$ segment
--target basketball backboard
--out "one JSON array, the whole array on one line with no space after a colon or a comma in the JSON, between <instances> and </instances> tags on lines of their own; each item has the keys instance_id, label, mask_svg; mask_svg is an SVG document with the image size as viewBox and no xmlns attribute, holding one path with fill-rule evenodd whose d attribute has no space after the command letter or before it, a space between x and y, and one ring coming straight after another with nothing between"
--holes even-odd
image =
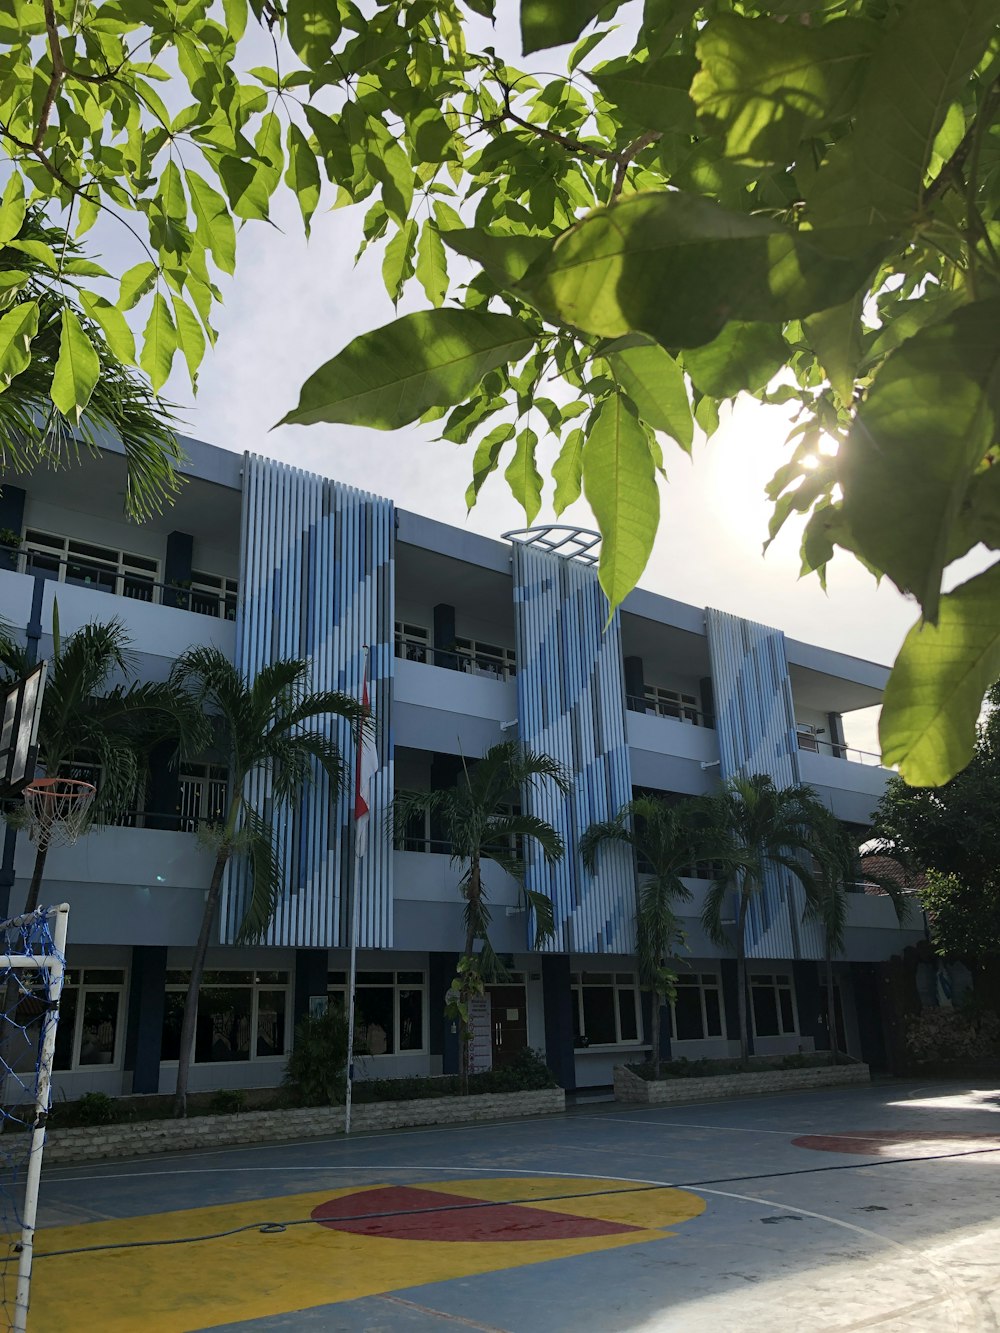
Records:
<instances>
[{"instance_id":1,"label":"basketball backboard","mask_svg":"<svg viewBox=\"0 0 1000 1333\"><path fill-rule=\"evenodd\" d=\"M37 756L37 738L47 667L47 663L43 660L24 677L8 687L3 702L2 728L0 732L0 795L8 796L17 794L33 779Z\"/></svg>"}]
</instances>

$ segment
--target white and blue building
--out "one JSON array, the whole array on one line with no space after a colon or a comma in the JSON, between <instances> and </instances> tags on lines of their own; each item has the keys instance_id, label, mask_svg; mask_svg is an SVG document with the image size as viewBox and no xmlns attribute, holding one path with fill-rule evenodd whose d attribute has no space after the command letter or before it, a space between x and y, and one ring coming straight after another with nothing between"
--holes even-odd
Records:
<instances>
[{"instance_id":1,"label":"white and blue building","mask_svg":"<svg viewBox=\"0 0 1000 1333\"><path fill-rule=\"evenodd\" d=\"M633 946L635 873L625 851L610 852L590 875L573 848L590 821L610 817L635 791L680 795L706 792L731 774L759 772L812 786L843 822L863 829L889 776L876 760L845 745L842 717L879 703L887 672L878 665L787 638L781 630L637 589L610 622L585 537L549 550L564 533L489 540L285 464L188 440L185 484L174 507L139 527L123 520L124 458L113 446L65 471L38 470L3 486L0 513L0 615L43 657L50 649L54 601L63 635L90 621L119 617L129 630L142 677L164 680L174 659L192 644L215 645L248 674L276 657L308 657L315 687L360 693L364 645L370 645L370 685L381 762L361 883L358 1004L367 1024L373 1076L454 1070L458 1041L442 1010L464 936L456 870L432 822L407 828L404 848L394 850L386 815L394 790L450 787L465 758L513 735L560 760L575 779L568 798L549 791L523 798L562 833L569 852L554 869L528 861L527 881L555 901L556 937L542 952L532 951L517 884L495 869L489 874L494 946L506 959L510 979L492 992L494 1059L501 1063L526 1044L541 1051L566 1088L608 1085L614 1065L648 1051L649 1001L637 984ZM226 764L209 760L174 768L155 754L147 788L121 825L90 831L75 847L49 851L44 896L72 904L70 966L57 1061L61 1094L171 1091L175 1077L180 1008L214 854L197 829L212 820L228 788ZM317 996L344 992L349 946L350 793L334 801L318 781L295 810L277 812L285 892L265 943L237 947L242 887L238 873L228 882L201 998L192 1088L257 1087L280 1083L296 1020ZM818 937L792 884L776 874L750 924L750 984L754 1050L761 1054L808 1052L828 1045ZM698 920L707 884L692 866L692 901L682 907L689 948L664 1037L674 1057L724 1056L738 1050L735 963L706 940ZM877 1063L883 1058L882 967L918 934L900 930L888 898L852 893L846 949L835 970L846 1048ZM7 833L0 894L11 914L24 901L34 850L24 834Z\"/></svg>"}]
</instances>

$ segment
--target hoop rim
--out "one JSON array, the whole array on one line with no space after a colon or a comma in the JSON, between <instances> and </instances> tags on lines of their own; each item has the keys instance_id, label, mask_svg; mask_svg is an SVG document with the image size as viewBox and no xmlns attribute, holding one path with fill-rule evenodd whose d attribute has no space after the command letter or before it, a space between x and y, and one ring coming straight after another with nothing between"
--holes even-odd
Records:
<instances>
[{"instance_id":1,"label":"hoop rim","mask_svg":"<svg viewBox=\"0 0 1000 1333\"><path fill-rule=\"evenodd\" d=\"M84 780L60 777L45 777L34 780L23 788L22 795L26 796L31 793L46 794L56 787L61 787L69 789L59 793L63 798L82 797L89 794L96 795L96 785Z\"/></svg>"}]
</instances>

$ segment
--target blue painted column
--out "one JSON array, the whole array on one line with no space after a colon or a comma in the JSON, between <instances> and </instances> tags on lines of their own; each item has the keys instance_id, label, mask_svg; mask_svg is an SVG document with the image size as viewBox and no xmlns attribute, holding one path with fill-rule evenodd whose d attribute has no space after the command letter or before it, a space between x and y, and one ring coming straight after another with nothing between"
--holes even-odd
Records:
<instances>
[{"instance_id":1,"label":"blue painted column","mask_svg":"<svg viewBox=\"0 0 1000 1333\"><path fill-rule=\"evenodd\" d=\"M394 663L394 511L391 502L272 460L247 454L244 467L240 586L236 631L236 665L250 679L263 667L279 659L305 659L310 663L309 689L343 692L360 701L366 645L368 649L369 690L380 766L372 785L367 855L357 864L360 889L359 947L391 948L393 931L392 852L388 813L393 794L391 710ZM354 791L349 778L335 795L325 774L316 766L315 778L294 808L272 802L266 773L252 775L246 792L251 805L267 811L278 832L275 850L282 873L283 889L265 942L288 947L348 947L350 930L350 893L356 866L352 842ZM245 867L235 866L224 888L221 918L221 941L234 944L242 921L248 888ZM313 725L336 742L350 769L355 740L347 722L331 717Z\"/></svg>"},{"instance_id":2,"label":"blue painted column","mask_svg":"<svg viewBox=\"0 0 1000 1333\"><path fill-rule=\"evenodd\" d=\"M551 824L560 833L567 852L555 866L546 866L536 846L529 844L527 884L551 896L555 910L555 940L545 948L557 953L631 953L634 947L635 875L631 848L614 844L602 850L596 873L585 869L578 848L580 837L592 822L611 819L632 796L632 783L625 717L625 696L619 615L608 617L608 605L592 566L514 541L513 554L519 735L526 746L554 757L573 778L573 791L565 796L549 781L522 794L523 809Z\"/></svg>"}]
</instances>

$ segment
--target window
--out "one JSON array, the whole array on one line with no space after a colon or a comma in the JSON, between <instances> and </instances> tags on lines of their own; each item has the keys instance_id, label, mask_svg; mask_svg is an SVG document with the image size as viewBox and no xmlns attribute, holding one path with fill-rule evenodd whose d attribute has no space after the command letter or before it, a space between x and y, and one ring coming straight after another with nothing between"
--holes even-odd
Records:
<instances>
[{"instance_id":1,"label":"window","mask_svg":"<svg viewBox=\"0 0 1000 1333\"><path fill-rule=\"evenodd\" d=\"M672 1036L675 1041L701 1040L725 1036L720 978L716 973L704 974L679 974L676 981L677 993L672 1009Z\"/></svg>"},{"instance_id":2,"label":"window","mask_svg":"<svg viewBox=\"0 0 1000 1333\"><path fill-rule=\"evenodd\" d=\"M818 738L821 733L817 728L809 724L796 722L796 726L798 749L801 750L815 752L819 752L819 742Z\"/></svg>"},{"instance_id":3,"label":"window","mask_svg":"<svg viewBox=\"0 0 1000 1333\"><path fill-rule=\"evenodd\" d=\"M455 638L455 650L459 669L468 673L493 677L506 680L516 675L516 657L513 649L467 638Z\"/></svg>"},{"instance_id":4,"label":"window","mask_svg":"<svg viewBox=\"0 0 1000 1333\"><path fill-rule=\"evenodd\" d=\"M574 1021L574 1044L578 1046L609 1045L638 1042L640 1038L641 1024L639 1005L639 991L634 974L583 972L572 974Z\"/></svg>"},{"instance_id":5,"label":"window","mask_svg":"<svg viewBox=\"0 0 1000 1333\"><path fill-rule=\"evenodd\" d=\"M189 604L189 609L197 613L232 621L236 619L238 591L237 579L200 571L191 571L190 591L187 597L181 596L177 598L179 605Z\"/></svg>"},{"instance_id":6,"label":"window","mask_svg":"<svg viewBox=\"0 0 1000 1333\"><path fill-rule=\"evenodd\" d=\"M678 719L698 726L701 721L697 700L695 696L684 692L667 689L656 686L645 685L644 694L647 707L660 716Z\"/></svg>"},{"instance_id":7,"label":"window","mask_svg":"<svg viewBox=\"0 0 1000 1333\"><path fill-rule=\"evenodd\" d=\"M25 571L58 581L97 588L115 594L149 602L157 601L159 565L156 559L29 529L25 533L22 551Z\"/></svg>"},{"instance_id":8,"label":"window","mask_svg":"<svg viewBox=\"0 0 1000 1333\"><path fill-rule=\"evenodd\" d=\"M750 979L755 1036L762 1037L796 1034L798 1030L792 979L789 974L753 974Z\"/></svg>"},{"instance_id":9,"label":"window","mask_svg":"<svg viewBox=\"0 0 1000 1333\"><path fill-rule=\"evenodd\" d=\"M289 971L206 970L198 998L194 1059L195 1063L234 1062L285 1056L289 1047L288 1030L291 1013L290 976ZM186 971L167 971L166 997L161 1046L161 1061L178 1060L184 1003L190 974Z\"/></svg>"},{"instance_id":10,"label":"window","mask_svg":"<svg viewBox=\"0 0 1000 1333\"><path fill-rule=\"evenodd\" d=\"M355 1035L358 1046L372 1056L419 1053L426 1050L424 1029L426 981L422 971L358 971L355 998ZM328 995L337 1002L347 1005L347 974L341 971L328 973Z\"/></svg>"},{"instance_id":11,"label":"window","mask_svg":"<svg viewBox=\"0 0 1000 1333\"><path fill-rule=\"evenodd\" d=\"M124 1008L125 974L123 969L88 967L67 969L60 1005L60 1016L56 1031L54 1067L57 1071L119 1066L124 1029L123 1014Z\"/></svg>"},{"instance_id":12,"label":"window","mask_svg":"<svg viewBox=\"0 0 1000 1333\"><path fill-rule=\"evenodd\" d=\"M179 831L191 832L196 830L201 822L222 823L226 817L228 806L228 768L223 765L184 763L180 766L179 783Z\"/></svg>"},{"instance_id":13,"label":"window","mask_svg":"<svg viewBox=\"0 0 1000 1333\"><path fill-rule=\"evenodd\" d=\"M395 622L395 653L396 657L411 661L426 663L432 660L429 631L426 627L408 622Z\"/></svg>"}]
</instances>

